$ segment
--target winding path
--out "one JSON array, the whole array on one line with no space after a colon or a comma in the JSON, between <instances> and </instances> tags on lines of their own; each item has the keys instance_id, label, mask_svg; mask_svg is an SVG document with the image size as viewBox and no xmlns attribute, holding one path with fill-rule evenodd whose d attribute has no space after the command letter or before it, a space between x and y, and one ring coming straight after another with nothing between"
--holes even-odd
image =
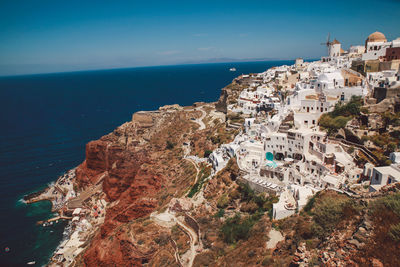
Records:
<instances>
[{"instance_id":1,"label":"winding path","mask_svg":"<svg viewBox=\"0 0 400 267\"><path fill-rule=\"evenodd\" d=\"M202 121L207 114L202 108L197 109L197 108L194 110L198 110L202 112L202 116L194 121L200 125L200 128L197 130L202 130L206 128L206 127L203 121Z\"/></svg>"},{"instance_id":2,"label":"winding path","mask_svg":"<svg viewBox=\"0 0 400 267\"><path fill-rule=\"evenodd\" d=\"M185 159L192 163L196 169L197 172L195 180L193 184L193 185L196 184L199 178L199 175L200 171L198 166L196 162L189 158L183 158Z\"/></svg>"},{"instance_id":3,"label":"winding path","mask_svg":"<svg viewBox=\"0 0 400 267\"><path fill-rule=\"evenodd\" d=\"M175 257L178 263L188 267L192 267L195 258L197 254L197 249L200 248L199 236L195 231L177 218L174 213L167 209L164 213L160 213L151 215L152 220L161 226L169 228L173 226L176 222L189 236L190 240L190 252L188 256L183 258L176 254Z\"/></svg>"},{"instance_id":4,"label":"winding path","mask_svg":"<svg viewBox=\"0 0 400 267\"><path fill-rule=\"evenodd\" d=\"M190 255L187 261L187 265L185 262L184 266L192 267L196 254L197 254L196 249L198 245L196 245L196 243L198 244L198 237L194 230L190 228L183 223L179 221L179 219L176 220L176 221L188 234L190 238Z\"/></svg>"}]
</instances>

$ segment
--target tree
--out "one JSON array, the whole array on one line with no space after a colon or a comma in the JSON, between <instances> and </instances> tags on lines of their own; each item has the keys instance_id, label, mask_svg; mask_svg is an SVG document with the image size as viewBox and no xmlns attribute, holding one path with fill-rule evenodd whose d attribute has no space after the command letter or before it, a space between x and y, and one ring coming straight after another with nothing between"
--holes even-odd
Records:
<instances>
[{"instance_id":1,"label":"tree","mask_svg":"<svg viewBox=\"0 0 400 267\"><path fill-rule=\"evenodd\" d=\"M213 151L209 150L205 150L204 155L205 158L208 158Z\"/></svg>"},{"instance_id":2,"label":"tree","mask_svg":"<svg viewBox=\"0 0 400 267\"><path fill-rule=\"evenodd\" d=\"M167 140L166 144L166 148L170 150L174 148L175 144L168 140Z\"/></svg>"}]
</instances>

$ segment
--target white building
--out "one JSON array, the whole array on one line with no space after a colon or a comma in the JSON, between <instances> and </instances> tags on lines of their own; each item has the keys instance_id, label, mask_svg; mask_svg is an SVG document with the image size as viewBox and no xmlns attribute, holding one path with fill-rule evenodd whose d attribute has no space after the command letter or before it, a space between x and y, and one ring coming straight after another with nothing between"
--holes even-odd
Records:
<instances>
[{"instance_id":1,"label":"white building","mask_svg":"<svg viewBox=\"0 0 400 267\"><path fill-rule=\"evenodd\" d=\"M340 70L335 70L331 72L325 72L319 75L318 78L314 83L315 88L317 92L321 92L324 91L341 87L344 87L344 79L342 75Z\"/></svg>"},{"instance_id":2,"label":"white building","mask_svg":"<svg viewBox=\"0 0 400 267\"><path fill-rule=\"evenodd\" d=\"M394 163L400 163L400 152L392 152L389 157L393 164Z\"/></svg>"},{"instance_id":3,"label":"white building","mask_svg":"<svg viewBox=\"0 0 400 267\"><path fill-rule=\"evenodd\" d=\"M341 55L341 43L337 40L335 39L333 42L329 43L328 49L329 55L329 57L337 57Z\"/></svg>"},{"instance_id":4,"label":"white building","mask_svg":"<svg viewBox=\"0 0 400 267\"><path fill-rule=\"evenodd\" d=\"M372 174L370 178L370 192L378 191L380 188L386 185L397 182L400 182L400 166L397 164L393 164L389 166L378 167L374 167L372 171Z\"/></svg>"},{"instance_id":5,"label":"white building","mask_svg":"<svg viewBox=\"0 0 400 267\"><path fill-rule=\"evenodd\" d=\"M349 56L357 57L361 57L364 52L365 54L365 46L358 45L356 46L351 46L349 50Z\"/></svg>"},{"instance_id":6,"label":"white building","mask_svg":"<svg viewBox=\"0 0 400 267\"><path fill-rule=\"evenodd\" d=\"M249 171L260 168L261 164L264 162L265 156L264 144L262 142L253 140L249 140L245 141L240 144L240 148L237 153L237 161L240 168L244 170Z\"/></svg>"}]
</instances>

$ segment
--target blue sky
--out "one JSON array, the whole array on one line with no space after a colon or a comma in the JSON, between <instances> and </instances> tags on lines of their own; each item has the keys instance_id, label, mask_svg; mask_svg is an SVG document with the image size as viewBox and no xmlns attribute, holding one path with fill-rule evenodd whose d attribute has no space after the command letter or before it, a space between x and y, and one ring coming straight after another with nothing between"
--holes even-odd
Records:
<instances>
[{"instance_id":1,"label":"blue sky","mask_svg":"<svg viewBox=\"0 0 400 267\"><path fill-rule=\"evenodd\" d=\"M173 64L188 62L198 62L214 58L271 58L292 59L296 57L317 58L326 54L326 48L321 45L329 32L341 42L345 48L353 44L363 44L368 35L377 30L383 32L389 40L400 36L400 1L391 0L371 1L289 1L237 1L233 0L227 1L150 1L83 1L1 0L0 7L0 75L6 75L128 67Z\"/></svg>"}]
</instances>

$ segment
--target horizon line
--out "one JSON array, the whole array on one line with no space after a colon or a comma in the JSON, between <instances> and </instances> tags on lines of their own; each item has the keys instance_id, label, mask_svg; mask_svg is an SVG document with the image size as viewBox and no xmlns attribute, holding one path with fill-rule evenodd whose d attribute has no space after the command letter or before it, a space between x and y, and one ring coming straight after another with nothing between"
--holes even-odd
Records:
<instances>
[{"instance_id":1,"label":"horizon line","mask_svg":"<svg viewBox=\"0 0 400 267\"><path fill-rule=\"evenodd\" d=\"M42 75L63 74L73 73L88 72L103 71L120 70L124 70L140 68L164 67L192 65L218 64L236 63L255 62L261 62L284 61L293 61L296 59L272 59L274 58L269 59L265 58L266 59L259 59L253 58L255 59L234 59L233 61L209 62L206 61L202 62L201 61L192 63L188 62L182 63L177 63L157 65L147 65L127 67L114 67L94 69L87 69L68 71L64 71L36 73L17 74L5 75L0 75L0 78L23 77L21 76L38 76ZM314 58L302 58L305 60L319 60Z\"/></svg>"}]
</instances>

